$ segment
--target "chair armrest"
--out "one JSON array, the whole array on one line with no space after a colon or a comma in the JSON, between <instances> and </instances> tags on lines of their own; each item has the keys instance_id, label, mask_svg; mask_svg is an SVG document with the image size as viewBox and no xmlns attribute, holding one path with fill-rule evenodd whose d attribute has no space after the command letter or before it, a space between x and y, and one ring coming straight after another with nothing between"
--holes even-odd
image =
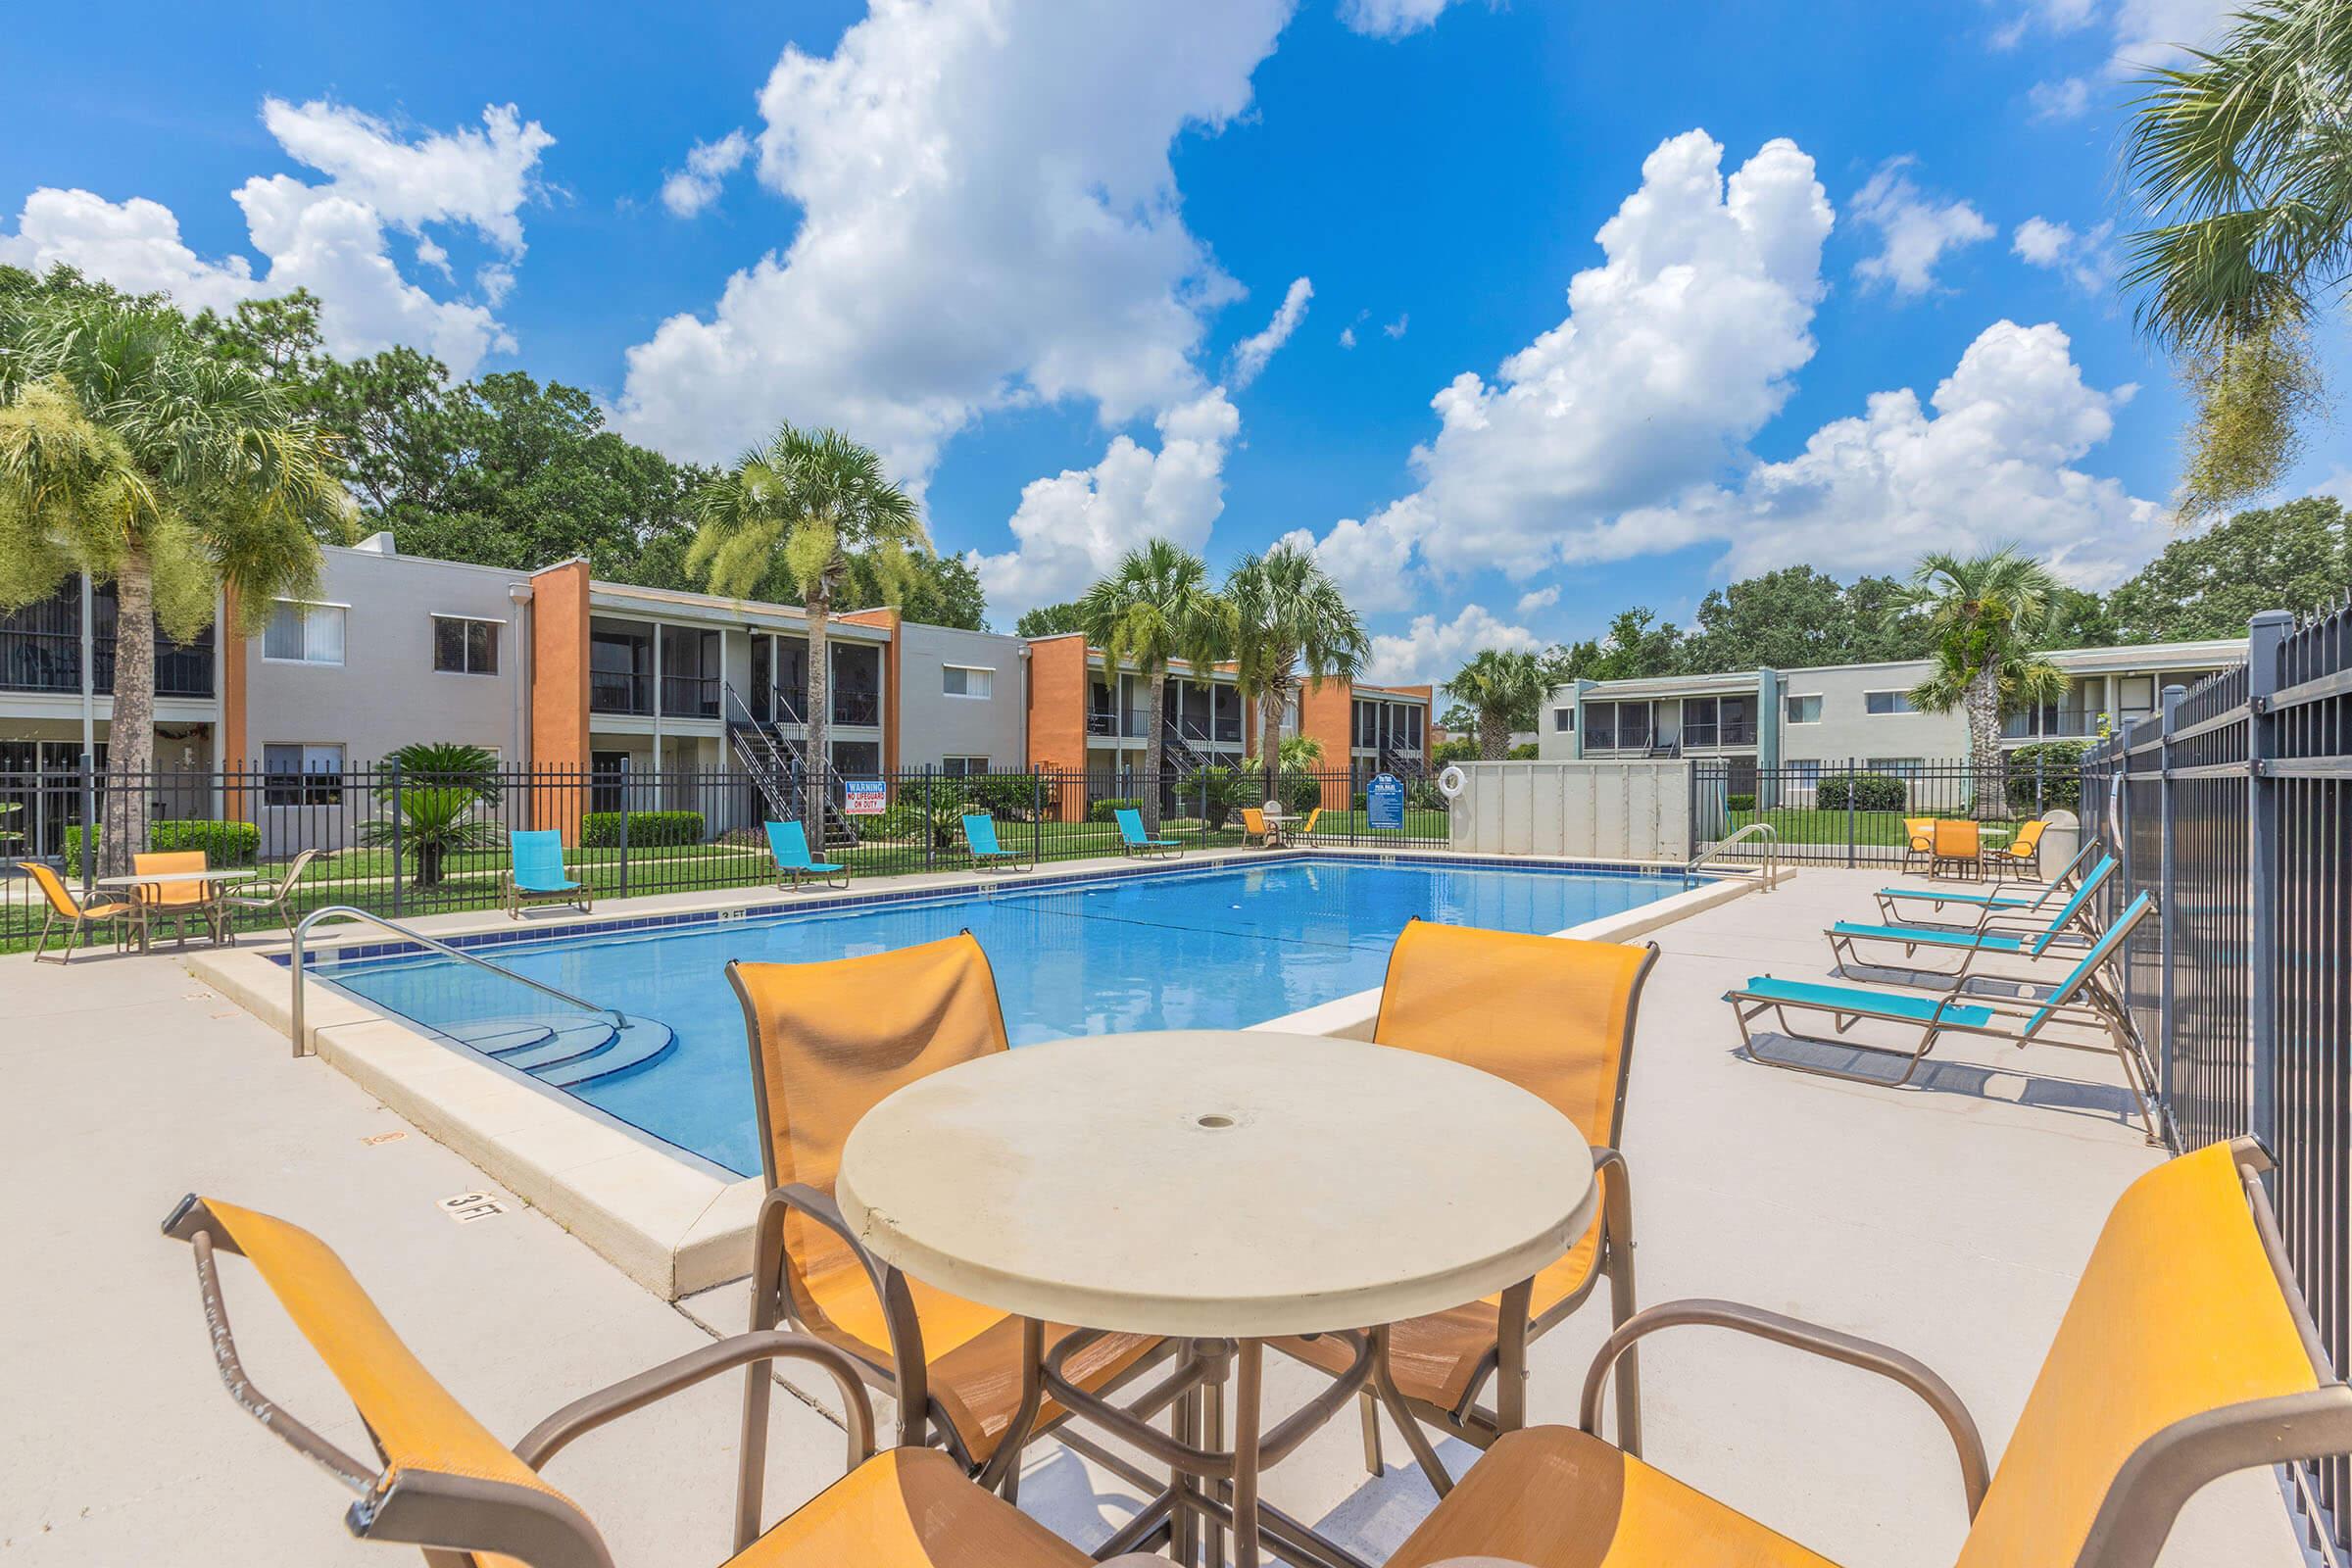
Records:
<instances>
[{"instance_id":1,"label":"chair armrest","mask_svg":"<svg viewBox=\"0 0 2352 1568\"><path fill-rule=\"evenodd\" d=\"M853 1466L873 1455L874 1416L855 1363L839 1349L797 1332L767 1330L719 1340L566 1404L534 1427L512 1450L535 1470L581 1436L719 1374L759 1361L789 1359L812 1362L830 1375L843 1396Z\"/></svg>"},{"instance_id":2,"label":"chair armrest","mask_svg":"<svg viewBox=\"0 0 2352 1568\"><path fill-rule=\"evenodd\" d=\"M874 1258L849 1225L834 1197L801 1182L772 1189L763 1200L756 1230L754 1292L755 1312L778 1288L785 1251L783 1219L786 1211L797 1212L827 1230L848 1246L863 1269L883 1310L896 1376L902 1427L912 1417L921 1418L928 1410L927 1366L920 1326L905 1277L897 1268ZM755 1328L766 1326L756 1318Z\"/></svg>"},{"instance_id":3,"label":"chair armrest","mask_svg":"<svg viewBox=\"0 0 2352 1568\"><path fill-rule=\"evenodd\" d=\"M1989 1467L1979 1431L1962 1400L1944 1380L1916 1358L1881 1344L1743 1303L1716 1299L1690 1298L1660 1304L1638 1313L1610 1336L1592 1361L1583 1391L1579 1422L1584 1431L1596 1434L1600 1397L1614 1364L1637 1341L1660 1329L1693 1325L1726 1328L1812 1353L1890 1379L1918 1396L1942 1420L1958 1454L1969 1515L1974 1519L1989 1486Z\"/></svg>"}]
</instances>

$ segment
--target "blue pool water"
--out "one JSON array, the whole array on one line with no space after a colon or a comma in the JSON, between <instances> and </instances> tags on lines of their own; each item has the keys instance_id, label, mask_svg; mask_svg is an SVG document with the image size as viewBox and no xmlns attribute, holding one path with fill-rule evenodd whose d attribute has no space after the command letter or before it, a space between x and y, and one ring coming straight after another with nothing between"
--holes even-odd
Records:
<instances>
[{"instance_id":1,"label":"blue pool water","mask_svg":"<svg viewBox=\"0 0 2352 1568\"><path fill-rule=\"evenodd\" d=\"M722 972L726 960L796 961L872 954L972 930L994 964L1010 1039L1016 1046L1060 1036L1250 1025L1379 985L1393 942L1410 918L1543 934L1653 902L1693 885L1683 877L1598 871L1524 870L1320 858L1246 866L1176 870L1023 888L1016 883L936 900L781 913L486 946L491 961L626 1014L632 1025L620 1034L497 975L434 955L324 964L316 972L383 1008L492 1054L645 1131L743 1175L760 1171L742 1011Z\"/></svg>"}]
</instances>

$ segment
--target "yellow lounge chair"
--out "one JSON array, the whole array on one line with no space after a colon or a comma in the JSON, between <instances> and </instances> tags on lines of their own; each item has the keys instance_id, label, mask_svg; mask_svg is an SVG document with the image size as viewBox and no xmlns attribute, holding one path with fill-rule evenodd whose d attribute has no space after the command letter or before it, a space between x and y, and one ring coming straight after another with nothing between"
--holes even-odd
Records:
<instances>
[{"instance_id":1,"label":"yellow lounge chair","mask_svg":"<svg viewBox=\"0 0 2352 1568\"><path fill-rule=\"evenodd\" d=\"M1574 1312L1606 1277L1614 1323L1624 1323L1635 1311L1632 1206L1626 1164L1616 1150L1641 993L1658 955L1657 947L1577 941L1411 921L1397 938L1384 983L1374 1042L1467 1063L1525 1088L1567 1115L1591 1144L1603 1200L1597 1217L1568 1253L1527 1282L1494 1298L1392 1326L1388 1363L1375 1369L1375 1382L1425 1473L1442 1494L1451 1481L1412 1418L1482 1447L1524 1423L1526 1346ZM1349 1348L1327 1337L1275 1342L1287 1353L1337 1375L1350 1363ZM1368 1398L1364 1407L1366 1467L1379 1474L1378 1427ZM1634 1422L1638 1397L1630 1367L1619 1392L1622 1420ZM1477 1401L1492 1378L1497 1402L1491 1410Z\"/></svg>"},{"instance_id":2,"label":"yellow lounge chair","mask_svg":"<svg viewBox=\"0 0 2352 1568\"><path fill-rule=\"evenodd\" d=\"M149 884L138 889L142 922L150 932L159 921L172 921L176 944L185 945L188 920L201 920L208 934L218 941L221 935L221 913L215 885L199 881ZM132 858L132 874L183 873L210 869L207 858L202 851L136 853Z\"/></svg>"},{"instance_id":3,"label":"yellow lounge chair","mask_svg":"<svg viewBox=\"0 0 2352 1568\"><path fill-rule=\"evenodd\" d=\"M509 1450L418 1362L338 1257L311 1233L269 1215L191 1196L165 1221L166 1234L192 1246L212 1348L223 1381L244 1410L357 1494L344 1519L353 1536L372 1542L418 1546L430 1568L614 1568L611 1551L583 1507L545 1480L540 1470L572 1440L738 1366L766 1383L770 1360L810 1362L831 1376L844 1401L851 1468L847 1476L761 1535L755 1515L726 1568L1089 1568L1088 1555L962 1477L945 1454L902 1447L874 1456L870 1403L848 1357L829 1346L796 1334L769 1332L724 1338L561 1408ZM217 1255L244 1255L355 1404L374 1455L363 1461L337 1446L257 1390L243 1368L222 1303ZM681 1545L660 1558L665 1565L687 1560ZM1160 1559L1117 1558L1136 1568Z\"/></svg>"},{"instance_id":4,"label":"yellow lounge chair","mask_svg":"<svg viewBox=\"0 0 2352 1568\"><path fill-rule=\"evenodd\" d=\"M33 956L36 962L44 956L51 930L59 923L66 925L66 944L53 961L69 963L77 940L85 941L92 928L105 924L116 932L118 948L143 912L132 900L98 894L86 903L75 898L53 868L39 861L25 861L21 864L44 896L44 919Z\"/></svg>"},{"instance_id":5,"label":"yellow lounge chair","mask_svg":"<svg viewBox=\"0 0 2352 1568\"><path fill-rule=\"evenodd\" d=\"M1935 856L1935 819L1931 817L1904 817L1903 821L1906 840L1903 866L1904 874L1926 871L1932 872Z\"/></svg>"},{"instance_id":6,"label":"yellow lounge chair","mask_svg":"<svg viewBox=\"0 0 2352 1568\"><path fill-rule=\"evenodd\" d=\"M1386 1568L1420 1568L1464 1555L1544 1568L1836 1568L1827 1559L1598 1438L1599 1396L1613 1359L1653 1331L1691 1324L1730 1329L1887 1377L1927 1401L1952 1436L1972 1523L1955 1568L2152 1568L2184 1501L2209 1481L2237 1470L2352 1452L2352 1392L2329 1371L2314 1321L2287 1276L2277 1222L2256 1177L2270 1162L2251 1139L2180 1155L2134 1180L2111 1212L2004 1454L1991 1480L1975 1423L1949 1386L1920 1362L1886 1347L1739 1303L1694 1299L1650 1308L1615 1332L1593 1362L1585 1386L1580 1428L1541 1427L1502 1438L1395 1553ZM1792 1468L1804 1461L1799 1438L1787 1446Z\"/></svg>"},{"instance_id":7,"label":"yellow lounge chair","mask_svg":"<svg viewBox=\"0 0 2352 1568\"><path fill-rule=\"evenodd\" d=\"M1031 1438L1064 1413L1051 1399L1024 1413L1024 1363L1040 1347L1024 1347L1024 1321L909 1278L865 1252L842 1216L832 1191L843 1145L863 1113L893 1090L949 1066L1008 1049L992 971L978 941L967 934L880 955L810 963L727 963L746 1020L767 1195L757 1225L751 1327L757 1333L788 1321L850 1354L867 1380L897 1397L903 1446L937 1441L987 1485L1009 1490L1017 1484L1019 1444L1004 1441L1018 1426ZM1069 1367L1089 1392L1110 1388L1160 1352L1157 1340L1118 1334L1094 1342L1070 1358ZM763 1432L769 1379L756 1371L747 1382L747 1433ZM1049 1325L1044 1348L1069 1330Z\"/></svg>"}]
</instances>

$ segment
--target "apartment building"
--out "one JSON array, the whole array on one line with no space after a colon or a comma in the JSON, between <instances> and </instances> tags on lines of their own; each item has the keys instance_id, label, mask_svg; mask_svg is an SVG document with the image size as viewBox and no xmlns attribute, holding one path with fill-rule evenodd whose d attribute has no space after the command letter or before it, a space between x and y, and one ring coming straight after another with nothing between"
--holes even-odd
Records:
<instances>
[{"instance_id":1,"label":"apartment building","mask_svg":"<svg viewBox=\"0 0 2352 1568\"><path fill-rule=\"evenodd\" d=\"M704 776L738 770L749 748L798 763L806 758L809 662L807 614L800 607L598 581L581 560L522 572L404 555L381 533L353 548L325 548L317 592L273 605L260 634L247 638L210 630L188 645L158 642L156 726L160 815L238 814L260 820L270 847L302 843L305 810L340 802L346 772L419 740L479 745L511 767L577 773L586 809L682 808L704 810L710 831L745 824L760 804ZM1140 769L1151 719L1146 682L1075 637L1032 639L926 625L882 608L833 615L829 625L829 763L845 779L931 768L952 775L1049 767L1113 775ZM74 803L24 777L71 772L82 751L81 585L0 620L0 798L16 789L28 853L51 854ZM1329 767L1418 766L1426 743L1430 691L1332 683L1310 690L1289 725L1322 738ZM1229 668L1177 669L1158 716L1178 768L1236 761L1254 750L1254 718ZM102 766L112 729L113 592L91 593L90 727ZM220 792L216 767L258 766L269 781L259 792Z\"/></svg>"},{"instance_id":2,"label":"apartment building","mask_svg":"<svg viewBox=\"0 0 2352 1568\"><path fill-rule=\"evenodd\" d=\"M1753 791L1759 768L1803 793L1812 778L1857 761L1865 769L1898 773L1934 760L1965 758L1969 747L1965 717L1918 711L1907 696L1934 668L1927 660L1565 684L1553 689L1543 716L1539 754L1547 759L1671 756L1723 759L1733 792ZM2090 739L2156 711L2165 686L2189 685L2245 657L2247 641L2239 638L2054 652L2045 656L2070 678L2061 698L2004 720L2003 745L2013 747L2049 739Z\"/></svg>"}]
</instances>

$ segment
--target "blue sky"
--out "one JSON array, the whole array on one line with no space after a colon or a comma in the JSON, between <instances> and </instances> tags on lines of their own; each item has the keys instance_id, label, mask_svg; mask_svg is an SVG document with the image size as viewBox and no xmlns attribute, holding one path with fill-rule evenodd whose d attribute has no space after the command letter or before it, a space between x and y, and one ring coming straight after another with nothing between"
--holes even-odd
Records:
<instances>
[{"instance_id":1,"label":"blue sky","mask_svg":"<svg viewBox=\"0 0 2352 1568\"><path fill-rule=\"evenodd\" d=\"M2226 6L2207 0L1956 0L1930 6L1754 3L1646 7L1428 0L945 0L919 5L245 8L235 28L182 7L115 6L100 70L85 24L52 8L13 22L0 132L0 261L61 260L198 305L310 285L345 352L414 340L465 371L518 368L592 388L629 434L684 458L722 459L779 418L843 424L921 490L940 548L979 554L996 619L1077 589L1120 550L1156 531L1201 547L1216 565L1287 535L1315 546L1373 620L1384 676L1440 677L1475 648L1590 636L1629 602L1685 620L1710 584L1799 560L1838 572L1898 569L1929 544L2035 540L2077 580L2103 586L2162 546L2181 404L2113 290L2125 63L2209 33Z\"/></svg>"}]
</instances>

